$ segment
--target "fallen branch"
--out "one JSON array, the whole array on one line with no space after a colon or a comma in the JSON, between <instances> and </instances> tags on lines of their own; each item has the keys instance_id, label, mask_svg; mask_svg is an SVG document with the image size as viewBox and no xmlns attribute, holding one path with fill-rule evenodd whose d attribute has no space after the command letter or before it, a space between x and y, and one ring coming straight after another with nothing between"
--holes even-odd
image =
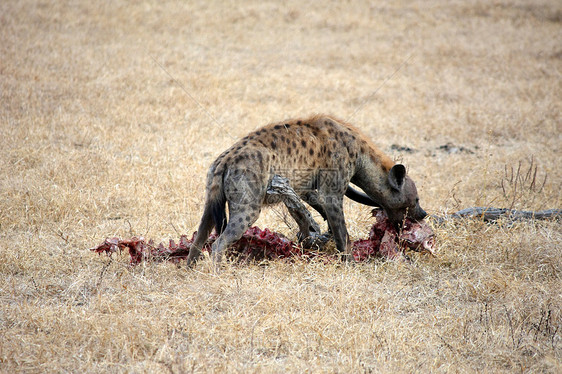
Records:
<instances>
[{"instance_id":1,"label":"fallen branch","mask_svg":"<svg viewBox=\"0 0 562 374\"><path fill-rule=\"evenodd\" d=\"M432 216L439 224L449 219L460 218L475 218L480 219L486 222L494 222L502 218L506 218L511 221L515 221L525 219L557 219L562 218L562 209L553 209L538 211L528 211L500 208L488 207L473 207L464 209L452 214L443 216Z\"/></svg>"}]
</instances>

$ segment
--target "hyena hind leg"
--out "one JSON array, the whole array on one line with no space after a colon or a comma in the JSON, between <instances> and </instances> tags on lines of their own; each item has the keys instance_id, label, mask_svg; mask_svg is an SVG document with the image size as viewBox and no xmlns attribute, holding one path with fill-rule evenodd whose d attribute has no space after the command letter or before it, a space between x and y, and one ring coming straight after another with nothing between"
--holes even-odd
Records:
<instances>
[{"instance_id":1,"label":"hyena hind leg","mask_svg":"<svg viewBox=\"0 0 562 374\"><path fill-rule=\"evenodd\" d=\"M254 204L238 206L232 203L229 207L229 220L223 232L212 245L212 256L213 262L218 269L225 250L242 237L245 231L259 218L260 208Z\"/></svg>"}]
</instances>

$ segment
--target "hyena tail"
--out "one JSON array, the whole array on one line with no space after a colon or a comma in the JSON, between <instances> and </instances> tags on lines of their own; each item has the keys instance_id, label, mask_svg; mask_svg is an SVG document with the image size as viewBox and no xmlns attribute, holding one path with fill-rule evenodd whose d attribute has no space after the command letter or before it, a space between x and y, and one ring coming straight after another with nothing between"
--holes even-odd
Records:
<instances>
[{"instance_id":1,"label":"hyena tail","mask_svg":"<svg viewBox=\"0 0 562 374\"><path fill-rule=\"evenodd\" d=\"M226 198L223 192L216 199L209 202L209 207L210 215L212 222L213 226L216 230L218 235L222 234L225 228L227 223L226 212Z\"/></svg>"},{"instance_id":2,"label":"hyena tail","mask_svg":"<svg viewBox=\"0 0 562 374\"><path fill-rule=\"evenodd\" d=\"M191 246L187 260L187 265L191 266L198 260L202 248L215 227L217 234L221 235L227 225L226 210L226 197L223 190L222 175L213 174L209 179L207 186L207 193L204 211L197 233L196 237Z\"/></svg>"}]
</instances>

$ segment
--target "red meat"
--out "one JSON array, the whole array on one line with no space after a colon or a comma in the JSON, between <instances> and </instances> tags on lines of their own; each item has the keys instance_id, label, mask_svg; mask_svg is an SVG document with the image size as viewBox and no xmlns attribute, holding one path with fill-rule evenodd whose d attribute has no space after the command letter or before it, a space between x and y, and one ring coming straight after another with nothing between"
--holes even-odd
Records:
<instances>
[{"instance_id":1,"label":"red meat","mask_svg":"<svg viewBox=\"0 0 562 374\"><path fill-rule=\"evenodd\" d=\"M433 253L435 245L433 231L425 221L417 222L406 220L400 233L391 225L383 210L373 210L373 215L376 220L371 229L368 238L355 241L352 245L352 252L356 261L364 261L374 257L381 257L391 259L401 258L406 248L416 251ZM244 234L241 239L234 243L230 249L230 253L237 256L241 260L267 260L297 257L311 258L320 256L320 253L304 249L282 235L266 229L262 230L257 227L251 227ZM186 258L196 234L195 232L189 240L186 235L181 236L178 245L171 239L167 247L161 243L156 247L151 239L148 243L141 237L134 237L128 240L121 240L117 238L107 239L100 245L90 250L110 255L118 250L128 249L131 260L131 264L135 265L145 260L161 261L166 260L178 262ZM214 233L209 239L203 250L210 251L212 244L217 237Z\"/></svg>"}]
</instances>

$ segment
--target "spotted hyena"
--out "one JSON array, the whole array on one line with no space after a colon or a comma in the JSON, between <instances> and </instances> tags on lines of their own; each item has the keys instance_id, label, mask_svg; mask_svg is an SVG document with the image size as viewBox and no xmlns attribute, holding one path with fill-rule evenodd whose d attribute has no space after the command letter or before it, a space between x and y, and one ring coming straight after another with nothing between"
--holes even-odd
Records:
<instances>
[{"instance_id":1,"label":"spotted hyena","mask_svg":"<svg viewBox=\"0 0 562 374\"><path fill-rule=\"evenodd\" d=\"M207 174L206 197L204 210L196 238L191 247L188 259L189 265L198 259L202 247L215 227L220 236L212 245L213 261L218 264L224 250L241 237L245 231L256 221L263 206L279 202L279 197L266 195L267 188L274 175L287 178L295 192L327 220L337 248L347 261L350 257L350 245L343 212L343 195L367 204L382 206L393 224L398 225L407 217L417 220L423 219L426 214L419 204L418 194L414 182L407 176L405 166L396 164L353 126L340 120L324 115L318 115L307 119L291 120L265 126L245 136L224 152L213 162ZM350 182L361 188L365 194L349 188ZM229 208L229 220L226 219L226 202ZM307 227L300 227L301 233L306 233Z\"/></svg>"}]
</instances>

